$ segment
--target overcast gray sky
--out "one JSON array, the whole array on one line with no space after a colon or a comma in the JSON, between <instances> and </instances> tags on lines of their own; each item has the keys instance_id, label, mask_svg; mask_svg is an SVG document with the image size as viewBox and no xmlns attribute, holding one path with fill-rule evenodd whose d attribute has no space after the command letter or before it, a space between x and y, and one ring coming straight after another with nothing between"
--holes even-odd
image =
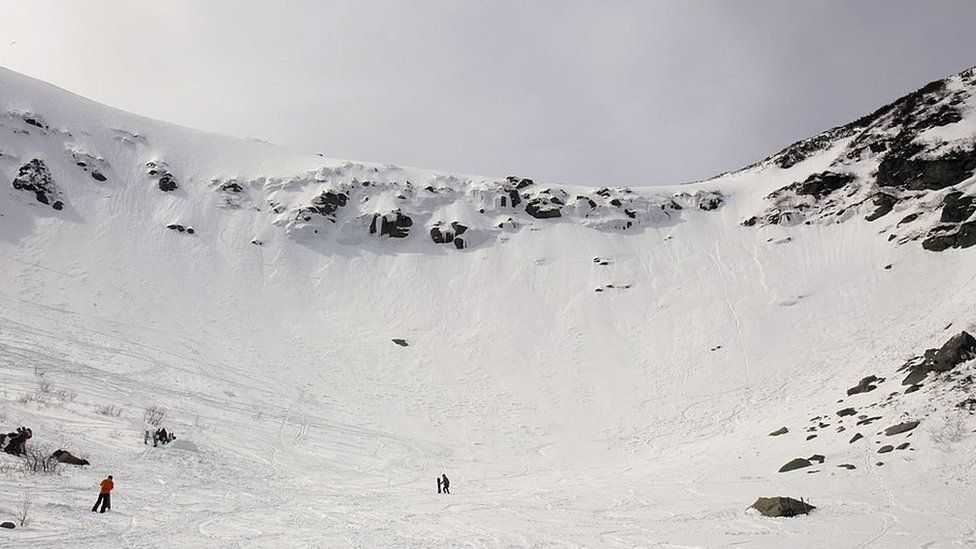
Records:
<instances>
[{"instance_id":1,"label":"overcast gray sky","mask_svg":"<svg viewBox=\"0 0 976 549\"><path fill-rule=\"evenodd\" d=\"M114 0L80 1L0 0L0 64L121 109L201 129L257 138L341 158L386 162L485 175L515 174L562 183L642 185L693 181L751 163L798 139L852 119L934 79L976 65L976 0L731 1L413 0L394 1Z\"/></svg>"}]
</instances>

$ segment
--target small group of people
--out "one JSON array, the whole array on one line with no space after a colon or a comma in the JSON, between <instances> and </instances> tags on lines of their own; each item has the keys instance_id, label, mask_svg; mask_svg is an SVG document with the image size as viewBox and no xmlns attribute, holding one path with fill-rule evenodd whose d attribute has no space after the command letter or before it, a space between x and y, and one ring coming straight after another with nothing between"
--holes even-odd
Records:
<instances>
[{"instance_id":1,"label":"small group of people","mask_svg":"<svg viewBox=\"0 0 976 549\"><path fill-rule=\"evenodd\" d=\"M7 453L16 456L23 456L26 452L25 445L28 440L32 438L33 434L31 429L22 426L17 428L15 432L4 434L0 434L0 448Z\"/></svg>"},{"instance_id":2,"label":"small group of people","mask_svg":"<svg viewBox=\"0 0 976 549\"><path fill-rule=\"evenodd\" d=\"M176 439L175 434L166 431L165 428L157 428L150 437L150 431L145 431L144 444L148 444L151 437L154 447L157 447L160 443L165 445Z\"/></svg>"},{"instance_id":3,"label":"small group of people","mask_svg":"<svg viewBox=\"0 0 976 549\"><path fill-rule=\"evenodd\" d=\"M442 474L442 476L437 478L437 487L438 493L449 494L450 481L446 474Z\"/></svg>"}]
</instances>

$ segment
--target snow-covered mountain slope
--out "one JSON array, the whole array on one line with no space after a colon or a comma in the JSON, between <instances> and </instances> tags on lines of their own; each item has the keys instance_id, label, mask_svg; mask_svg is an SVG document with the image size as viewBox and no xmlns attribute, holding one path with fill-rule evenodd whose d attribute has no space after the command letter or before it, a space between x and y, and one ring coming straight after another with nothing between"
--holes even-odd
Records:
<instances>
[{"instance_id":1,"label":"snow-covered mountain slope","mask_svg":"<svg viewBox=\"0 0 976 549\"><path fill-rule=\"evenodd\" d=\"M973 358L962 336L954 349L913 360L962 332L976 333L976 252L972 240L976 116L972 70L927 86L868 117L790 147L751 167L696 184L636 189L566 187L519 177L487 178L343 161L186 129L122 113L6 70L0 74L0 428L27 425L38 448L63 448L93 463L52 476L26 476L12 470L19 460L0 453L0 522L13 514L25 492L36 501L32 526L0 532L0 546L150 547L165 546L774 546L942 546L976 544L972 405ZM746 509L758 496L807 497L819 509L803 519L767 519ZM173 447L143 445L146 406L166 408L165 426L181 437ZM108 473L117 481L112 514L90 515L98 481ZM443 472L453 479L451 496L437 495L434 477ZM810 466L779 474L785 462L816 456ZM915 429L887 436L884 429L919 420Z\"/></svg>"}]
</instances>

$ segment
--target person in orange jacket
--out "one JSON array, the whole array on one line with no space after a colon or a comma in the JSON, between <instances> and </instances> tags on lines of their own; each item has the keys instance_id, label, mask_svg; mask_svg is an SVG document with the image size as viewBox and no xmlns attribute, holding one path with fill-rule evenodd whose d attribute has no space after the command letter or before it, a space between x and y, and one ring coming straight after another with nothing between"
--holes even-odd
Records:
<instances>
[{"instance_id":1,"label":"person in orange jacket","mask_svg":"<svg viewBox=\"0 0 976 549\"><path fill-rule=\"evenodd\" d=\"M95 504L92 509L94 513L101 503L101 508L100 513L104 513L107 509L111 510L110 494L114 487L113 477L110 475L100 483L100 492Z\"/></svg>"}]
</instances>

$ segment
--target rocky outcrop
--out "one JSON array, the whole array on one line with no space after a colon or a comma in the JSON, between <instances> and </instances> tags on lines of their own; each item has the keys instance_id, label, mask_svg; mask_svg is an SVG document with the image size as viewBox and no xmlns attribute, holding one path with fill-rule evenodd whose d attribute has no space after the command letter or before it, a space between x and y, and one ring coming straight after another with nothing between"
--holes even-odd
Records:
<instances>
[{"instance_id":1,"label":"rocky outcrop","mask_svg":"<svg viewBox=\"0 0 976 549\"><path fill-rule=\"evenodd\" d=\"M940 219L941 223L959 223L967 221L976 211L976 203L973 196L964 196L962 192L957 191L948 193L943 199L942 213Z\"/></svg>"},{"instance_id":2,"label":"rocky outcrop","mask_svg":"<svg viewBox=\"0 0 976 549\"><path fill-rule=\"evenodd\" d=\"M781 497L760 497L749 507L756 510L763 515L769 517L793 517L799 515L805 515L817 508L801 500L797 500L793 498L779 496Z\"/></svg>"},{"instance_id":3,"label":"rocky outcrop","mask_svg":"<svg viewBox=\"0 0 976 549\"><path fill-rule=\"evenodd\" d=\"M369 232L371 235L388 236L392 238L406 238L409 234L409 230L413 224L413 220L407 215L398 210L385 214L373 214L369 227Z\"/></svg>"},{"instance_id":4,"label":"rocky outcrop","mask_svg":"<svg viewBox=\"0 0 976 549\"><path fill-rule=\"evenodd\" d=\"M166 163L161 161L151 161L146 164L147 170L147 175L152 179L156 180L159 190L166 192L170 192L176 190L179 186L176 177L170 172Z\"/></svg>"},{"instance_id":5,"label":"rocky outcrop","mask_svg":"<svg viewBox=\"0 0 976 549\"><path fill-rule=\"evenodd\" d=\"M764 210L742 222L746 226L842 223L869 205L874 207L863 213L867 221L876 221L900 206L903 219L887 238L900 244L919 239L926 250L939 251L976 245L976 224L966 225L976 209L972 197L957 188L942 198L941 223L954 223L948 226L927 227L920 223L909 226L912 221L933 219L933 198L930 194L964 183L976 173L976 142L965 132L953 132L958 137L942 137L945 133L931 134L928 130L958 123L963 120L964 107L976 89L976 75L970 70L944 80L934 82L848 125L833 129L811 139L796 143L759 164L789 168L809 157L836 147L836 152L826 169L771 193L766 198L770 205Z\"/></svg>"},{"instance_id":6,"label":"rocky outcrop","mask_svg":"<svg viewBox=\"0 0 976 549\"><path fill-rule=\"evenodd\" d=\"M313 215L318 215L323 217L332 222L333 224L337 222L337 213L348 203L348 195L343 192L338 192L330 190L326 190L311 200L309 205L299 209L297 216L307 221L311 220Z\"/></svg>"},{"instance_id":7,"label":"rocky outcrop","mask_svg":"<svg viewBox=\"0 0 976 549\"><path fill-rule=\"evenodd\" d=\"M971 221L955 226L942 226L934 228L926 239L922 243L923 248L930 251L940 252L952 248L968 248L976 245L976 221Z\"/></svg>"},{"instance_id":8,"label":"rocky outcrop","mask_svg":"<svg viewBox=\"0 0 976 549\"><path fill-rule=\"evenodd\" d=\"M63 202L60 198L60 191L53 181L52 177L44 161L36 158L20 167L17 177L13 180L12 185L14 189L32 192L38 202L50 206L56 210L62 210L64 206Z\"/></svg>"},{"instance_id":9,"label":"rocky outcrop","mask_svg":"<svg viewBox=\"0 0 976 549\"><path fill-rule=\"evenodd\" d=\"M900 370L908 370L910 374L903 380L902 385L914 385L920 383L931 372L946 372L965 362L976 358L976 338L964 331L949 339L938 349L928 349L923 356L911 360L903 366Z\"/></svg>"},{"instance_id":10,"label":"rocky outcrop","mask_svg":"<svg viewBox=\"0 0 976 549\"><path fill-rule=\"evenodd\" d=\"M462 237L469 228L457 221L455 221L446 226L441 222L436 223L430 230L430 235L433 242L439 244L449 244L453 243L457 249L464 249L466 245L465 239Z\"/></svg>"}]
</instances>

